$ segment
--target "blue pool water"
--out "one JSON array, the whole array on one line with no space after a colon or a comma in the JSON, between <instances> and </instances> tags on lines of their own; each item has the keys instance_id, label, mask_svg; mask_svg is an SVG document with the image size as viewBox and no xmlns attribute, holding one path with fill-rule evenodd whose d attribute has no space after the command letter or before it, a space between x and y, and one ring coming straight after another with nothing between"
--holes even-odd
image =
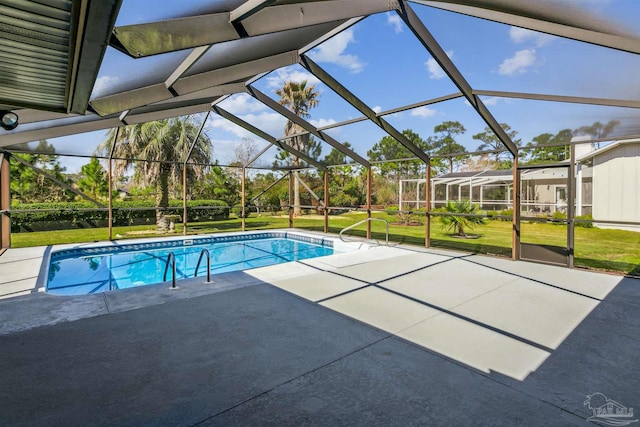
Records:
<instances>
[{"instance_id":1,"label":"blue pool water","mask_svg":"<svg viewBox=\"0 0 640 427\"><path fill-rule=\"evenodd\" d=\"M282 238L262 238L254 236L249 240L241 240L226 238L200 245L197 241L186 241L187 245L176 246L157 248L153 248L154 244L137 245L128 245L135 250L124 248L94 248L82 250L74 249L52 254L48 273L47 292L52 294L67 295L81 295L140 286L162 282L164 271L169 253L173 252L176 258L177 280L193 277L201 250L205 247L211 255L211 274L242 270L334 254L332 246ZM198 272L198 277L206 277L206 258L204 256ZM166 280L171 278L170 268ZM139 251L140 246L146 247Z\"/></svg>"}]
</instances>

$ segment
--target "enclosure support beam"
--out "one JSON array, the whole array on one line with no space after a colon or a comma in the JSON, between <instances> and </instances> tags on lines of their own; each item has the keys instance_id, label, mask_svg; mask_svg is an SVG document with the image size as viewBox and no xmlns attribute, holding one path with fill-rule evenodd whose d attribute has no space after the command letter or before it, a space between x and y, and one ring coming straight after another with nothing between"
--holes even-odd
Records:
<instances>
[{"instance_id":1,"label":"enclosure support beam","mask_svg":"<svg viewBox=\"0 0 640 427\"><path fill-rule=\"evenodd\" d=\"M570 163L567 184L567 237L568 259L568 268L574 268L574 256L575 234L575 223L576 179L575 172L576 168L575 155L575 144L570 145Z\"/></svg>"},{"instance_id":2,"label":"enclosure support beam","mask_svg":"<svg viewBox=\"0 0 640 427\"><path fill-rule=\"evenodd\" d=\"M187 235L187 167L188 161L194 149L197 142L210 115L210 109L206 115L191 144L188 152L184 160L183 165L183 231L183 235Z\"/></svg>"},{"instance_id":3,"label":"enclosure support beam","mask_svg":"<svg viewBox=\"0 0 640 427\"><path fill-rule=\"evenodd\" d=\"M326 168L324 175L324 209L323 213L324 217L324 233L328 233L329 229L329 216L328 218L329 210L329 178L330 168Z\"/></svg>"},{"instance_id":4,"label":"enclosure support beam","mask_svg":"<svg viewBox=\"0 0 640 427\"><path fill-rule=\"evenodd\" d=\"M514 261L520 259L520 220L521 204L520 181L520 172L518 169L518 156L515 154L513 161L513 198L512 229L512 258Z\"/></svg>"},{"instance_id":5,"label":"enclosure support beam","mask_svg":"<svg viewBox=\"0 0 640 427\"><path fill-rule=\"evenodd\" d=\"M431 226L430 222L431 198L431 181L430 177L431 173L431 163L429 160L426 164L426 171L425 194L425 247L430 248L430 230Z\"/></svg>"},{"instance_id":6,"label":"enclosure support beam","mask_svg":"<svg viewBox=\"0 0 640 427\"><path fill-rule=\"evenodd\" d=\"M246 213L245 207L246 203L245 184L246 174L246 167L244 166L242 167L241 184L241 207L242 205L241 214L241 231L245 231L246 227L246 223L245 219Z\"/></svg>"},{"instance_id":7,"label":"enclosure support beam","mask_svg":"<svg viewBox=\"0 0 640 427\"><path fill-rule=\"evenodd\" d=\"M112 163L119 135L120 127L117 127L115 133L114 138L111 149L109 154L108 165L108 240L113 240L113 199L112 201L113 179L112 177L113 173L113 167Z\"/></svg>"},{"instance_id":8,"label":"enclosure support beam","mask_svg":"<svg viewBox=\"0 0 640 427\"><path fill-rule=\"evenodd\" d=\"M273 187L283 180L289 176L289 174L286 174L281 177L275 181L257 195L253 197L250 201L250 203L252 203L259 198Z\"/></svg>"},{"instance_id":9,"label":"enclosure support beam","mask_svg":"<svg viewBox=\"0 0 640 427\"><path fill-rule=\"evenodd\" d=\"M327 134L319 130L309 122L298 116L271 98L254 87L248 86L247 90L249 94L258 100L283 116L293 123L299 126L318 138L330 145L338 151L354 160L361 165L368 168L370 165L369 161L345 146Z\"/></svg>"},{"instance_id":10,"label":"enclosure support beam","mask_svg":"<svg viewBox=\"0 0 640 427\"><path fill-rule=\"evenodd\" d=\"M367 207L367 219L371 218L371 212L372 190L372 168L370 165L367 170L367 193L366 197ZM366 238L371 240L371 221L367 221L367 225Z\"/></svg>"},{"instance_id":11,"label":"enclosure support beam","mask_svg":"<svg viewBox=\"0 0 640 427\"><path fill-rule=\"evenodd\" d=\"M249 0L244 3L237 8L230 12L230 21L232 25L239 23L243 20L248 18L259 11L273 3L276 0Z\"/></svg>"},{"instance_id":12,"label":"enclosure support beam","mask_svg":"<svg viewBox=\"0 0 640 427\"><path fill-rule=\"evenodd\" d=\"M245 169L247 167L249 167L259 159L265 152L269 150L272 146L271 144L268 144L258 153L244 165Z\"/></svg>"},{"instance_id":13,"label":"enclosure support beam","mask_svg":"<svg viewBox=\"0 0 640 427\"><path fill-rule=\"evenodd\" d=\"M573 23L567 24L565 19L558 16L554 17L552 2L546 5L538 4L534 6L539 11L531 13L527 3L523 3L524 7L515 2L477 1L469 1L463 2L416 0L421 4L466 15L549 34L637 54L640 53L640 46L637 39L619 31L603 30L593 23L598 22L592 19L578 16L571 16ZM557 8L563 8L562 14L571 13L571 9L567 9L565 5L558 3ZM551 10L551 14L544 10Z\"/></svg>"},{"instance_id":14,"label":"enclosure support beam","mask_svg":"<svg viewBox=\"0 0 640 427\"><path fill-rule=\"evenodd\" d=\"M302 159L308 163L320 169L324 169L324 166L315 160L294 148L280 142L270 135L255 127L247 122L216 105L212 106L216 113L226 119L250 132L259 137L296 157ZM253 163L259 157L257 156L249 163Z\"/></svg>"},{"instance_id":15,"label":"enclosure support beam","mask_svg":"<svg viewBox=\"0 0 640 427\"><path fill-rule=\"evenodd\" d=\"M289 228L293 228L294 208L294 176L293 171L289 171L289 213L288 211L289 217Z\"/></svg>"},{"instance_id":16,"label":"enclosure support beam","mask_svg":"<svg viewBox=\"0 0 640 427\"><path fill-rule=\"evenodd\" d=\"M0 151L0 254L10 247L11 238L10 209L10 171L9 154Z\"/></svg>"},{"instance_id":17,"label":"enclosure support beam","mask_svg":"<svg viewBox=\"0 0 640 427\"><path fill-rule=\"evenodd\" d=\"M336 80L331 75L305 55L300 55L300 62L303 66L346 101L363 114L376 125L386 132L417 157L426 162L429 156L421 149L381 117L367 105Z\"/></svg>"},{"instance_id":18,"label":"enclosure support beam","mask_svg":"<svg viewBox=\"0 0 640 427\"><path fill-rule=\"evenodd\" d=\"M518 148L486 107L480 98L473 93L473 89L461 73L410 6L407 1L403 0L400 4L399 14L409 28L437 62L453 82L459 89L468 101L499 139L512 154L516 157Z\"/></svg>"},{"instance_id":19,"label":"enclosure support beam","mask_svg":"<svg viewBox=\"0 0 640 427\"><path fill-rule=\"evenodd\" d=\"M108 207L94 199L77 190L69 185L58 179L54 176L35 166L16 156L13 156L14 159L20 163L32 169L38 173L42 175L51 180L63 188L70 191L88 201L93 203L101 208L106 208Z\"/></svg>"},{"instance_id":20,"label":"enclosure support beam","mask_svg":"<svg viewBox=\"0 0 640 427\"><path fill-rule=\"evenodd\" d=\"M323 201L306 183L300 178L299 174L295 173L294 175L296 180L305 188L314 199L315 200L323 207L325 206Z\"/></svg>"}]
</instances>

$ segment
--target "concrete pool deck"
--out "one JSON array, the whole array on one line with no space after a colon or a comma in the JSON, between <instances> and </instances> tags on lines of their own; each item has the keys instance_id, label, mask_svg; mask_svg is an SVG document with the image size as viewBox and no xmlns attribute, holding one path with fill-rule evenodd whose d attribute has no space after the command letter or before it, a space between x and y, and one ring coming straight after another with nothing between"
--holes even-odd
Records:
<instances>
[{"instance_id":1,"label":"concrete pool deck","mask_svg":"<svg viewBox=\"0 0 640 427\"><path fill-rule=\"evenodd\" d=\"M380 425L582 425L594 412L583 404L588 396L598 392L628 408L640 406L640 368L636 362L640 349L640 280L624 277L460 253L409 247L376 247L361 251L217 276L212 286L193 279L173 292L163 285L78 297L59 297L37 292L36 279L44 248L12 249L0 257L0 292L11 298L0 300L0 425L84 425L88 424L235 425L275 424Z\"/></svg>"}]
</instances>

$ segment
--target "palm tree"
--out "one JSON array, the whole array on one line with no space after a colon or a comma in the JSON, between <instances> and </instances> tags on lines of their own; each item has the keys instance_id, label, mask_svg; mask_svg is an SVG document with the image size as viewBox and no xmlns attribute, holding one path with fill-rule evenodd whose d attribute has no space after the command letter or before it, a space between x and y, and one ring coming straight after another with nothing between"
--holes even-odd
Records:
<instances>
[{"instance_id":1,"label":"palm tree","mask_svg":"<svg viewBox=\"0 0 640 427\"><path fill-rule=\"evenodd\" d=\"M166 217L169 203L169 184L175 185L181 181L185 157L198 132L198 126L189 118L172 118L156 121L126 126L120 129L114 155L115 160L114 174L120 178L132 165L134 169L134 181L140 185L153 187L156 191L156 224L158 232L166 232L169 228L169 222ZM189 158L191 164L187 172L190 179L200 179L206 171L205 165L209 164L212 150L211 142L208 136L201 133ZM110 153L116 129L112 129L97 150L99 154L104 156Z\"/></svg>"},{"instance_id":2,"label":"palm tree","mask_svg":"<svg viewBox=\"0 0 640 427\"><path fill-rule=\"evenodd\" d=\"M485 224L485 219L481 216L470 216L478 213L478 205L473 204L468 200L463 200L459 201L448 201L444 211L454 214L462 214L462 216L456 215L444 215L439 218L447 230L451 231L455 231L458 236L462 237L466 237L465 228L472 229L477 225Z\"/></svg>"},{"instance_id":3,"label":"palm tree","mask_svg":"<svg viewBox=\"0 0 640 427\"><path fill-rule=\"evenodd\" d=\"M298 116L304 118L310 117L309 110L318 105L319 92L315 90L315 86L311 85L307 86L307 79L300 82L288 81L284 83L282 88L276 90L276 94L280 97L279 103ZM310 134L307 133L294 136L287 141L289 145L299 151L304 152L306 147L309 143ZM294 171L295 178L294 183L294 215L298 217L301 213L300 202L300 194L298 178L298 172ZM304 131L302 128L291 121L287 121L285 128L285 136L298 134ZM292 166L297 169L300 165L300 158L292 156Z\"/></svg>"}]
</instances>

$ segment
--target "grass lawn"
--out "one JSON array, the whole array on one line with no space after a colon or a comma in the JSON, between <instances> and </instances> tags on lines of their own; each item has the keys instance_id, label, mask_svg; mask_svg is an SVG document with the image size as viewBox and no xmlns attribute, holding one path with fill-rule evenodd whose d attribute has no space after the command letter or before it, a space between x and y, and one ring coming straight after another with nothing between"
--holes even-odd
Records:
<instances>
[{"instance_id":1,"label":"grass lawn","mask_svg":"<svg viewBox=\"0 0 640 427\"><path fill-rule=\"evenodd\" d=\"M612 271L640 276L640 233L627 231L577 227L575 231L575 266ZM480 236L476 239L457 239L443 229L438 220L434 218L431 229L431 246L436 247L491 255L511 256L511 222L494 220L471 231ZM63 230L12 234L12 247L40 246L67 243L75 243L108 240L108 228L92 228L85 229ZM521 225L522 242L562 246L566 246L566 226L537 222ZM404 225L392 224L399 220L396 216L378 213L374 216L389 220L390 241L415 245L424 246L424 225ZM188 234L211 233L229 231L239 231L241 227L241 219L233 218L229 220L189 224ZM247 231L288 227L288 216L263 216L246 218ZM117 239L152 237L158 237L153 232L154 226L143 225L137 226L114 227L113 234ZM336 234L344 228L366 217L366 213L358 212L334 216L330 216L329 231ZM296 217L293 224L297 228L319 231L323 231L323 217L315 215ZM383 241L385 228L383 223L372 222L372 237ZM367 230L364 224L348 232L352 235L364 236ZM182 224L176 224L176 235L182 234Z\"/></svg>"}]
</instances>

